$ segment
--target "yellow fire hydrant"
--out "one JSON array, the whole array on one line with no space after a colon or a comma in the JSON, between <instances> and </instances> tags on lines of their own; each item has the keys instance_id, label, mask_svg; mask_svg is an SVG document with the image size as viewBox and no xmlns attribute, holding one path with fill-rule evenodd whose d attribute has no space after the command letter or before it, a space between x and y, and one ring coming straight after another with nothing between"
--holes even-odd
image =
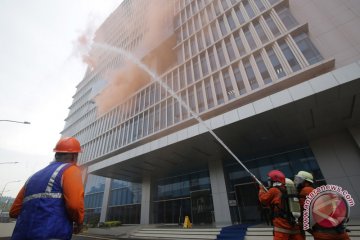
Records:
<instances>
[{"instance_id":1,"label":"yellow fire hydrant","mask_svg":"<svg viewBox=\"0 0 360 240\"><path fill-rule=\"evenodd\" d=\"M188 216L185 216L185 219L183 224L183 228L191 228L192 226L192 225Z\"/></svg>"}]
</instances>

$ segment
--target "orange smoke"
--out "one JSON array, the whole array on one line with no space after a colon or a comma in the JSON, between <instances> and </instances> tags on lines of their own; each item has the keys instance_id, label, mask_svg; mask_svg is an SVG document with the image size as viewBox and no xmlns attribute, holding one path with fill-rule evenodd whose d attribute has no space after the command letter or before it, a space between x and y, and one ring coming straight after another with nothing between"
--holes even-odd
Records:
<instances>
[{"instance_id":1,"label":"orange smoke","mask_svg":"<svg viewBox=\"0 0 360 240\"><path fill-rule=\"evenodd\" d=\"M102 114L108 111L115 106L126 99L129 95L137 90L142 86L148 83L150 79L146 76L148 75L138 67L130 62L126 62L123 68L111 72L108 76L111 80L107 86L95 99L96 103L98 107L98 113Z\"/></svg>"},{"instance_id":2,"label":"orange smoke","mask_svg":"<svg viewBox=\"0 0 360 240\"><path fill-rule=\"evenodd\" d=\"M140 58L143 62L160 75L166 69L172 64L175 57L172 49L175 43L170 44L163 44L165 34L170 31L165 27L169 27L169 21L173 9L168 0L152 0L144 15L141 4L137 10L135 4L131 5L131 9L126 10L132 11L134 15L142 18L143 24L146 24L147 30L136 48L131 50L133 54ZM120 69L116 69L106 76L110 80L108 84L102 92L95 98L98 109L98 114L102 114L108 111L112 108L116 106L150 81L149 75L131 62L125 62ZM121 21L129 22L122 29L125 35L120 35L126 37L131 32L137 31L132 24L133 20L122 17ZM95 41L99 41L100 38L105 39L108 33L106 28L104 32L97 31ZM94 63L88 60L93 60L93 58L85 58L90 67L96 67L96 60ZM127 16L121 9L120 14ZM159 42L162 45L159 47ZM107 26L105 23L103 26ZM168 6L167 8L163 6ZM171 23L170 29L171 32Z\"/></svg>"}]
</instances>

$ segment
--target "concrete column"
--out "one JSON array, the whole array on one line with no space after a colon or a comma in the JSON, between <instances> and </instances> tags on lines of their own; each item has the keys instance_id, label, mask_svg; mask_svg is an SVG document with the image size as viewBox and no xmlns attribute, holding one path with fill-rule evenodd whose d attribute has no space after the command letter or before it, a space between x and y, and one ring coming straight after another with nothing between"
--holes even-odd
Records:
<instances>
[{"instance_id":1,"label":"concrete column","mask_svg":"<svg viewBox=\"0 0 360 240\"><path fill-rule=\"evenodd\" d=\"M332 184L339 185L350 193L355 202L355 206L350 209L351 219L360 219L360 184L359 186L360 178L360 150L353 137L345 130L342 132L336 133L332 135L318 139L310 141L310 145L327 183L328 184Z\"/></svg>"},{"instance_id":2,"label":"concrete column","mask_svg":"<svg viewBox=\"0 0 360 240\"><path fill-rule=\"evenodd\" d=\"M224 174L223 167L221 159L215 158L217 159L209 159L209 171L211 186L213 200L215 216L215 221L217 227L232 225L228 199L227 191L226 187Z\"/></svg>"},{"instance_id":3,"label":"concrete column","mask_svg":"<svg viewBox=\"0 0 360 240\"><path fill-rule=\"evenodd\" d=\"M150 224L151 208L151 177L149 176L143 176L142 188L141 205L141 209L140 224Z\"/></svg>"},{"instance_id":4,"label":"concrete column","mask_svg":"<svg viewBox=\"0 0 360 240\"><path fill-rule=\"evenodd\" d=\"M82 175L82 180L84 187L85 189L85 187L87 183L88 172L87 174L88 167L81 166L83 167L81 167L82 169L81 173Z\"/></svg>"},{"instance_id":5,"label":"concrete column","mask_svg":"<svg viewBox=\"0 0 360 240\"><path fill-rule=\"evenodd\" d=\"M105 186L103 198L100 217L100 222L105 222L106 220L106 218L108 207L109 198L111 185L111 178L106 178L105 181Z\"/></svg>"}]
</instances>

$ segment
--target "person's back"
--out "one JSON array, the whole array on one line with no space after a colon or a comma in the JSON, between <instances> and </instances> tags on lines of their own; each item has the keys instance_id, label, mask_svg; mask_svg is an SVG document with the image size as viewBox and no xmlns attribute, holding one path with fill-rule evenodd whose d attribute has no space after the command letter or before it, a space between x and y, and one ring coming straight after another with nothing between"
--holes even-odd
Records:
<instances>
[{"instance_id":1,"label":"person's back","mask_svg":"<svg viewBox=\"0 0 360 240\"><path fill-rule=\"evenodd\" d=\"M72 231L72 221L70 221L65 210L65 206L61 184L61 177L64 170L65 170L72 165L69 163L53 162L48 166L35 174L29 179L25 186L25 192L22 207L22 211L18 218L12 239L71 239Z\"/></svg>"},{"instance_id":2,"label":"person's back","mask_svg":"<svg viewBox=\"0 0 360 240\"><path fill-rule=\"evenodd\" d=\"M16 225L12 236L12 240L22 240L71 239L73 230L76 234L81 228L84 216L84 193L80 169L76 165L78 154L81 151L80 144L75 138L64 138L59 141L54 150L56 152L55 157L56 160L43 169L39 171L32 176L28 180L17 196L10 210L10 216L17 219ZM73 221L76 225L75 231L73 229Z\"/></svg>"},{"instance_id":3,"label":"person's back","mask_svg":"<svg viewBox=\"0 0 360 240\"><path fill-rule=\"evenodd\" d=\"M273 170L268 173L269 179L269 184L270 188L267 192L263 187L260 187L259 194L259 199L260 203L272 208L272 214L273 216L272 223L274 227L274 240L301 240L301 236L299 227L294 223L290 222L285 215L284 210L284 204L283 196L285 189L284 185L285 183L285 175L281 172L277 170Z\"/></svg>"}]
</instances>

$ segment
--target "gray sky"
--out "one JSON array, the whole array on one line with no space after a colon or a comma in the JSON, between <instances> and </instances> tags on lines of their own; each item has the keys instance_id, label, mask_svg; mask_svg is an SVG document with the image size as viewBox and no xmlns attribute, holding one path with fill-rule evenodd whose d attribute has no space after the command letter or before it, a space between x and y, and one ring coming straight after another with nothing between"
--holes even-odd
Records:
<instances>
[{"instance_id":1,"label":"gray sky","mask_svg":"<svg viewBox=\"0 0 360 240\"><path fill-rule=\"evenodd\" d=\"M20 121L28 121L32 123L28 125L0 121L0 163L18 161L18 164L0 164L0 194L7 182L4 196L15 196L28 177L52 161L53 155L52 150L60 137L60 132L65 124L64 120L68 114L68 108L72 102L72 97L75 93L77 84L81 81L85 72L86 66L78 55L76 49L76 39L89 28L95 30L116 7L120 5L123 0L0 0L0 120L6 119ZM8 183L15 180L22 180L18 183Z\"/></svg>"}]
</instances>

